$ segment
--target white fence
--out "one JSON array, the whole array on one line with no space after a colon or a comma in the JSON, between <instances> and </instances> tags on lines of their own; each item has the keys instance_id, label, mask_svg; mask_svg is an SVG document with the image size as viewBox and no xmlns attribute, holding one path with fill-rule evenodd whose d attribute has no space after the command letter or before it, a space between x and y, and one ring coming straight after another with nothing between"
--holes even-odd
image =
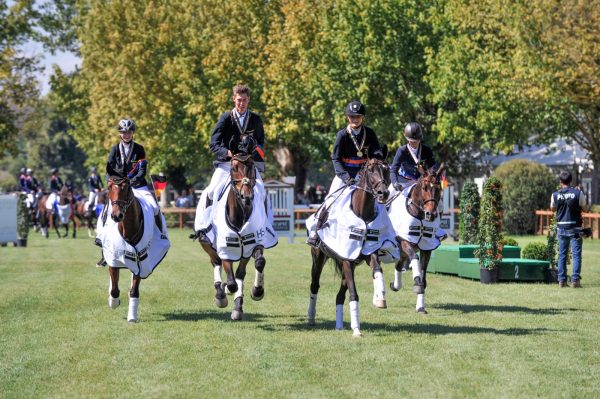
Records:
<instances>
[{"instance_id":1,"label":"white fence","mask_svg":"<svg viewBox=\"0 0 600 399\"><path fill-rule=\"evenodd\" d=\"M437 209L441 212L440 217L440 227L445 230L449 237L456 238L456 232L454 231L455 221L455 213L453 212L454 206L454 186L449 186L444 189L442 196L442 200Z\"/></svg>"},{"instance_id":2,"label":"white fence","mask_svg":"<svg viewBox=\"0 0 600 399\"><path fill-rule=\"evenodd\" d=\"M274 220L273 225L279 236L288 236L288 242L292 243L294 238L294 229L295 225L294 220L294 186L277 180L267 180L263 182L269 197L273 211Z\"/></svg>"}]
</instances>

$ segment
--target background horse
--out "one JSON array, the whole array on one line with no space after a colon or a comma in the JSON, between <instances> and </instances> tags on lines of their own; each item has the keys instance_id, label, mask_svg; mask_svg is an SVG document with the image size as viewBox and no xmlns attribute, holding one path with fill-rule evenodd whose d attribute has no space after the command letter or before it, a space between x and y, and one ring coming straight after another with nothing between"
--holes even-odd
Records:
<instances>
[{"instance_id":1,"label":"background horse","mask_svg":"<svg viewBox=\"0 0 600 399\"><path fill-rule=\"evenodd\" d=\"M78 219L80 224L85 224L88 230L88 237L94 237L94 222L97 218L96 210L95 207L89 208L87 204L88 199L84 197L75 203L74 212L74 216ZM103 207L105 204L105 198L106 194L104 190L97 193L97 203Z\"/></svg>"},{"instance_id":2,"label":"background horse","mask_svg":"<svg viewBox=\"0 0 600 399\"><path fill-rule=\"evenodd\" d=\"M339 272L342 276L342 282L336 298L336 329L343 329L343 307L345 300L346 291L349 291L349 303L351 318L351 326L354 336L361 336L358 312L358 298L354 277L354 268L363 260L368 263L372 270L376 294L383 302L373 304L379 307L385 307L383 275L377 254L377 251L368 256L360 255L358 259L351 261L340 258L321 241L317 248L311 247L312 265L308 319L310 325L315 325L317 295L320 287L319 281L326 259L333 259ZM384 204L387 200L389 193L388 189L389 181L389 168L386 162L372 157L364 165L358 174L358 181L356 189L351 194L351 206L353 213L367 224L374 220L377 215L377 203ZM327 217L324 209L319 217Z\"/></svg>"},{"instance_id":3,"label":"background horse","mask_svg":"<svg viewBox=\"0 0 600 399\"><path fill-rule=\"evenodd\" d=\"M135 196L132 188L128 179L115 176L111 176L108 181L107 185L108 197L111 208L111 219L118 224L118 230L121 237L131 245L134 246L140 241L144 232L143 217L142 209L139 201ZM129 309L127 318L129 322L136 322L138 318L139 292L141 277L132 273L132 278L131 287L129 293ZM110 278L109 308L116 309L120 304L120 292L118 284L119 280L120 269L115 267L109 267L108 270Z\"/></svg>"},{"instance_id":4,"label":"background horse","mask_svg":"<svg viewBox=\"0 0 600 399\"><path fill-rule=\"evenodd\" d=\"M254 163L251 154L237 154L231 159L230 188L226 200L226 217L229 227L238 233L249 219L253 211L254 189L256 182L256 175ZM226 294L234 294L234 308L231 315L231 320L243 320L243 288L246 270L249 259L242 256L234 275L233 268L233 260L220 258L210 242L199 240L201 246L210 257L214 272L215 304L222 309L228 305ZM263 246L256 246L252 254L255 259L255 266L256 272L254 284L251 291L251 297L255 300L261 300L264 296L264 269L266 261L263 255L264 250ZM223 283L221 279L221 266L226 272L227 282Z\"/></svg>"},{"instance_id":5,"label":"background horse","mask_svg":"<svg viewBox=\"0 0 600 399\"><path fill-rule=\"evenodd\" d=\"M54 206L50 207L53 209L47 209L46 204L49 198L53 198L49 195L44 195L39 199L37 207L37 213L39 217L39 224L42 231L42 235L48 238L49 236L49 227L53 226L58 237L61 238L61 235L59 231L59 225L63 225L65 229L65 233L63 237L67 237L69 232L69 223L71 216L71 206L72 196L65 185L57 195L58 211L58 215L55 211Z\"/></svg>"},{"instance_id":6,"label":"background horse","mask_svg":"<svg viewBox=\"0 0 600 399\"><path fill-rule=\"evenodd\" d=\"M418 167L421 175L407 197L400 195L394 198L392 206L404 206L410 216L420 222L410 228L408 226L394 225L397 233L402 234L408 231L409 236L416 239L410 240L396 236L402 251L401 258L395 265L395 281L389 285L393 291L398 291L402 285L402 272L405 264L409 262L413 275L413 292L417 295L416 312L422 314L426 314L424 298L425 289L427 285L427 267L433 250L439 245L439 241L446 237L436 237L435 229L427 230L431 228L423 225L428 224L435 224L439 227L439 219L438 207L442 192L441 177L445 169L444 163L436 170L432 169L428 170ZM425 240L433 240L437 245L427 245ZM400 224L409 223L408 218L403 218ZM393 217L396 211L390 208L390 213ZM392 217L393 222L397 219ZM399 203L406 200L404 204Z\"/></svg>"}]
</instances>

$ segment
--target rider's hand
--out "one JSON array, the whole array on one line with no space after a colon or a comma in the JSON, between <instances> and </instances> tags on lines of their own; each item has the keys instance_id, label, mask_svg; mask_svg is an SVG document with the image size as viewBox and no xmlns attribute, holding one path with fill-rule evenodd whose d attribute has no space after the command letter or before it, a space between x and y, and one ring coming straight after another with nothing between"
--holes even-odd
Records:
<instances>
[{"instance_id":1,"label":"rider's hand","mask_svg":"<svg viewBox=\"0 0 600 399\"><path fill-rule=\"evenodd\" d=\"M393 186L396 191L401 192L403 188L401 184L399 183L394 183Z\"/></svg>"},{"instance_id":2,"label":"rider's hand","mask_svg":"<svg viewBox=\"0 0 600 399\"><path fill-rule=\"evenodd\" d=\"M348 177L350 178L346 179L345 184L348 185L354 185L356 184L356 180L354 178Z\"/></svg>"}]
</instances>

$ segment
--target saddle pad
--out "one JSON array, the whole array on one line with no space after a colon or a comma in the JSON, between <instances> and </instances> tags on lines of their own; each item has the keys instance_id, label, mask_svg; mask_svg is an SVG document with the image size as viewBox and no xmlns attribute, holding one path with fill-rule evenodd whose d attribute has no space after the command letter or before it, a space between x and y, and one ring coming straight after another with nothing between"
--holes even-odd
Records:
<instances>
[{"instance_id":1,"label":"saddle pad","mask_svg":"<svg viewBox=\"0 0 600 399\"><path fill-rule=\"evenodd\" d=\"M439 215L433 222L418 219L409 214L407 209L408 195L412 186L402 191L400 195L395 198L389 206L389 216L396 234L402 239L408 241L417 246L421 250L435 250L441 243L440 239L445 235L445 231L440 228L440 219Z\"/></svg>"},{"instance_id":2,"label":"saddle pad","mask_svg":"<svg viewBox=\"0 0 600 399\"><path fill-rule=\"evenodd\" d=\"M163 230L160 231L154 220L154 213L152 205L148 204L144 194L133 188L134 195L139 201L143 212L144 230L141 240L135 247L129 244L123 239L118 230L118 223L113 221L110 215L112 208L109 203L104 208L104 212L109 213L105 219L104 214L99 217L97 227L97 238L102 244L103 255L108 265L115 268L128 268L134 275L138 275L143 279L148 277L164 258L170 247L165 218L161 215Z\"/></svg>"},{"instance_id":3,"label":"saddle pad","mask_svg":"<svg viewBox=\"0 0 600 399\"><path fill-rule=\"evenodd\" d=\"M62 224L68 224L71 216L71 207L70 203L65 205L57 205L58 209L58 219L61 225Z\"/></svg>"},{"instance_id":4,"label":"saddle pad","mask_svg":"<svg viewBox=\"0 0 600 399\"><path fill-rule=\"evenodd\" d=\"M380 262L387 263L395 263L400 257L399 249L396 243L394 230L384 205L377 203L377 217L368 224L360 218L355 215L351 208L351 195L354 190L345 190L329 209L329 215L325 224L317 233L322 242L341 259L354 261L361 255L370 255L377 252ZM313 232L316 228L317 219L312 215L306 221L306 226L309 232Z\"/></svg>"}]
</instances>

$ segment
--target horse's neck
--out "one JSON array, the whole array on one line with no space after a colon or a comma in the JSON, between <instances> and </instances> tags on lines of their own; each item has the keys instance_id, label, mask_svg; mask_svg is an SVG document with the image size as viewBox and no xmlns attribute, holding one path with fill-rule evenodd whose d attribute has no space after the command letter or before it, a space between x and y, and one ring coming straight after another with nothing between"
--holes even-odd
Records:
<instances>
[{"instance_id":1,"label":"horse's neck","mask_svg":"<svg viewBox=\"0 0 600 399\"><path fill-rule=\"evenodd\" d=\"M413 217L422 221L423 217L417 205L421 202L421 197L420 182L417 182L414 187L410 191L409 196L409 200L410 200L407 204L407 212Z\"/></svg>"},{"instance_id":2,"label":"horse's neck","mask_svg":"<svg viewBox=\"0 0 600 399\"><path fill-rule=\"evenodd\" d=\"M132 203L126 211L125 215L122 221L118 223L118 228L121 235L126 241L132 245L136 245L141 239L144 231L143 220L143 214L141 206L138 199L134 197Z\"/></svg>"},{"instance_id":3,"label":"horse's neck","mask_svg":"<svg viewBox=\"0 0 600 399\"><path fill-rule=\"evenodd\" d=\"M376 214L375 203L375 199L374 195L368 192L363 189L357 188L352 194L352 209L355 215L360 218L366 222L370 222L375 219Z\"/></svg>"},{"instance_id":4,"label":"horse's neck","mask_svg":"<svg viewBox=\"0 0 600 399\"><path fill-rule=\"evenodd\" d=\"M234 191L233 186L229 191L227 199L227 213L229 222L238 232L248 220L253 210L252 203L247 207L242 201L238 201L235 191Z\"/></svg>"}]
</instances>

